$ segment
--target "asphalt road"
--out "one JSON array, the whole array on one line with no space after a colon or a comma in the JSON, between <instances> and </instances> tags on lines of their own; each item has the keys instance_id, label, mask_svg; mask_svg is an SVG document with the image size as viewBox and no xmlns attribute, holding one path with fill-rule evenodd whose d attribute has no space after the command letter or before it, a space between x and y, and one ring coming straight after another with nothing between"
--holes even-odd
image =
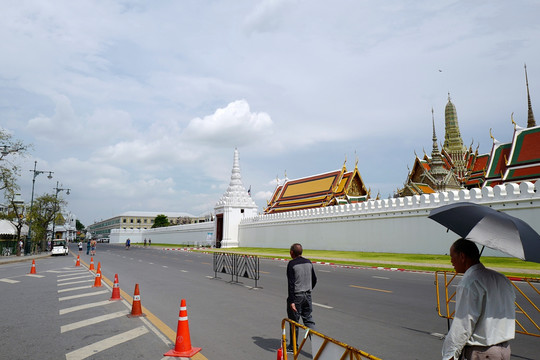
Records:
<instances>
[{"instance_id":1,"label":"asphalt road","mask_svg":"<svg viewBox=\"0 0 540 360\"><path fill-rule=\"evenodd\" d=\"M275 359L281 336L281 320L286 316L285 303L286 294L285 261L267 260L261 259L261 277L255 289L255 280L241 279L242 283L232 282L230 275L218 274L221 278L214 278L211 254L132 247L129 251L118 245L99 244L94 262L100 262L104 277L112 280L115 274L119 274L120 288L132 296L136 282L140 287L142 305L176 332L180 300L186 298L188 311L191 342L193 347L202 347L202 354L210 360L225 359ZM439 359L442 342L440 335L446 333L447 321L437 316L434 280L434 274L428 273L383 271L372 269L354 269L325 265L315 265L319 281L313 293L314 315L318 331L383 359ZM52 355L40 358L57 359L90 343L140 328L139 319L130 319L124 316L82 329L60 334L58 329L90 314L77 313L68 319L57 313L64 304L60 304L56 277L61 273L49 273L44 271L73 267L74 258L70 256L39 261L39 274L46 273L46 278L34 278L21 275L21 283L8 283L0 281L0 303L7 315L2 322L0 344L15 360L22 347L31 358L45 350ZM105 351L99 354L115 355L118 359L129 358L159 359L170 348L151 331ZM514 359L538 359L538 338L518 334L512 345ZM19 279L17 274L29 272L29 263L0 266L0 278ZM96 316L119 312L122 304L118 303L88 310ZM80 258L89 264L89 257L84 254ZM64 346L54 346L60 341ZM109 298L110 293L101 296Z\"/></svg>"}]
</instances>

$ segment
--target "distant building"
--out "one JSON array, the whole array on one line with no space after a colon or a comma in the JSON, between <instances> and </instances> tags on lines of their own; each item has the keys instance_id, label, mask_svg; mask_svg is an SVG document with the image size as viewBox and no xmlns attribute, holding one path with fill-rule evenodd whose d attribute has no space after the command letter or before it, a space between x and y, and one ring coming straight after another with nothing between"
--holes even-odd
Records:
<instances>
[{"instance_id":1,"label":"distant building","mask_svg":"<svg viewBox=\"0 0 540 360\"><path fill-rule=\"evenodd\" d=\"M91 233L93 238L97 238L108 237L112 229L128 229L132 230L136 229L140 230L145 229L149 229L153 226L155 217L158 215L166 215L171 225L177 225L204 222L211 220L211 215L194 216L188 213L180 212L158 212L136 211L129 211L114 217L100 221L88 226L86 230Z\"/></svg>"}]
</instances>

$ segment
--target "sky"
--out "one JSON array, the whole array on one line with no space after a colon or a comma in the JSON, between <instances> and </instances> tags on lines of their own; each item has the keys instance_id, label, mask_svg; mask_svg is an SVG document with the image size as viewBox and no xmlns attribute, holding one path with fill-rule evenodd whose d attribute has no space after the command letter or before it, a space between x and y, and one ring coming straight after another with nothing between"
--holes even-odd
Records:
<instances>
[{"instance_id":1,"label":"sky","mask_svg":"<svg viewBox=\"0 0 540 360\"><path fill-rule=\"evenodd\" d=\"M487 154L491 149L490 129L497 141L510 142L513 131L511 113L519 126L527 126L527 99L524 68L526 62L533 109L540 115L540 2L533 0L438 1L284 0L38 1L3 0L0 17L0 126L14 138L32 146L26 157L17 160L22 170L18 181L23 199L30 203L34 162L39 170L54 171L53 180L42 174L36 177L35 196L54 192L55 186L71 190L58 192L68 203L67 207L85 226L130 211L185 212L195 215L211 212L229 185L235 147L239 151L242 180L262 212L279 180L300 178L342 168L343 162L352 171L357 158L361 177L374 196L388 197L402 187L416 156L432 150L432 107L438 141L444 141L444 111L449 94L457 110L459 126L465 144Z\"/></svg>"}]
</instances>

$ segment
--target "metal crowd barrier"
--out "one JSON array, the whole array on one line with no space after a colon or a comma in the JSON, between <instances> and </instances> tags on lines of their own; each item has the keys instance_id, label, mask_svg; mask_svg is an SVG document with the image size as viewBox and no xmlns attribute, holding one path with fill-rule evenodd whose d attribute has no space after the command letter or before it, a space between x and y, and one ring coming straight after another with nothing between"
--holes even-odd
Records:
<instances>
[{"instance_id":1,"label":"metal crowd barrier","mask_svg":"<svg viewBox=\"0 0 540 360\"><path fill-rule=\"evenodd\" d=\"M251 255L243 254L219 252L213 252L213 268L216 279L218 273L231 274L231 282L239 282L239 277L247 278L255 280L255 287L257 287L257 282L260 277L259 257ZM237 280L234 280L235 276Z\"/></svg>"},{"instance_id":2,"label":"metal crowd barrier","mask_svg":"<svg viewBox=\"0 0 540 360\"><path fill-rule=\"evenodd\" d=\"M359 360L363 359L376 360L381 360L380 358L355 348L309 328L294 321L284 317L281 324L282 330L282 348L283 360L288 360L288 355L286 350L287 346L287 341L286 336L287 328L286 324L289 323L293 330L292 340L293 348L292 359L297 360L306 344L307 338L311 339L312 348L311 351L313 360L332 360L336 359L345 360ZM305 330L302 341L298 345L296 339L296 333L300 328Z\"/></svg>"},{"instance_id":3,"label":"metal crowd barrier","mask_svg":"<svg viewBox=\"0 0 540 360\"><path fill-rule=\"evenodd\" d=\"M535 295L538 296L537 302L540 301L540 285L535 285L540 283L540 278L527 278L516 280L511 277L509 278L516 290L516 333L532 336L540 337L540 310L531 297ZM440 317L448 319L448 326L455 313L455 301L456 291L449 291L449 288L458 275L454 272L450 271L437 271L435 274L435 279L437 302L437 310ZM532 291L532 295L528 296L524 291L523 287ZM525 285L520 288L519 284Z\"/></svg>"}]
</instances>

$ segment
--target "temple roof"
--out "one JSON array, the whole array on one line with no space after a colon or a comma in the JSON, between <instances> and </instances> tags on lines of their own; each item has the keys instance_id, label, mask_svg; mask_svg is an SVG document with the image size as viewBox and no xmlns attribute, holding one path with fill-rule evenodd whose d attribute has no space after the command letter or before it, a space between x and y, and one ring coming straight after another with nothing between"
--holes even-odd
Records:
<instances>
[{"instance_id":1,"label":"temple roof","mask_svg":"<svg viewBox=\"0 0 540 360\"><path fill-rule=\"evenodd\" d=\"M524 129L516 126L511 147L506 165L506 170L504 174L504 181L520 181L532 179L536 179L540 177L540 126L532 127Z\"/></svg>"},{"instance_id":2,"label":"temple roof","mask_svg":"<svg viewBox=\"0 0 540 360\"><path fill-rule=\"evenodd\" d=\"M351 202L356 202L362 199L367 199L368 193L364 185L356 166L354 171L347 172L345 165L343 165L342 169L297 179L291 180L286 180L283 185L278 185L275 190L264 213L272 213L296 210L333 205L344 201Z\"/></svg>"}]
</instances>

